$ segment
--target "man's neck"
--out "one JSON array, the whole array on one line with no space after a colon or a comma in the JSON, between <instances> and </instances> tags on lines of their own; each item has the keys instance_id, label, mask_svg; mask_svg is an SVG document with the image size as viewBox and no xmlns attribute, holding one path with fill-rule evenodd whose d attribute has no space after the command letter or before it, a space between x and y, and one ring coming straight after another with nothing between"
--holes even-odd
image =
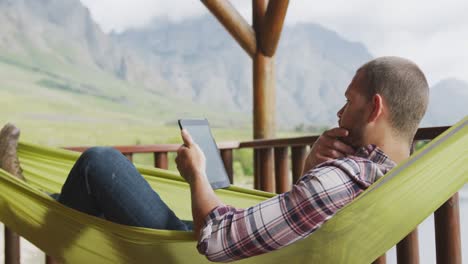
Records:
<instances>
[{"instance_id":1,"label":"man's neck","mask_svg":"<svg viewBox=\"0 0 468 264\"><path fill-rule=\"evenodd\" d=\"M401 140L402 139L397 140L393 138L387 138L386 140L382 140L378 143L376 145L392 160L397 164L405 160L409 157L410 153L410 146L405 142Z\"/></svg>"}]
</instances>

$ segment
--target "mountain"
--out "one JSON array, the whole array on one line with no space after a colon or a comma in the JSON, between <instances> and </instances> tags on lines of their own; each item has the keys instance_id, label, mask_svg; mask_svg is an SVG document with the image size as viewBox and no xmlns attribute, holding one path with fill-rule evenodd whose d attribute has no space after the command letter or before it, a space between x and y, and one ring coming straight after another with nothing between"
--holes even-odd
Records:
<instances>
[{"instance_id":1,"label":"mountain","mask_svg":"<svg viewBox=\"0 0 468 264\"><path fill-rule=\"evenodd\" d=\"M422 123L423 126L435 126L452 125L468 115L468 82L452 78L448 78L440 81L430 88L430 99L428 109L425 117Z\"/></svg>"},{"instance_id":2,"label":"mountain","mask_svg":"<svg viewBox=\"0 0 468 264\"><path fill-rule=\"evenodd\" d=\"M92 19L89 11L77 0L0 0L0 87L0 100L2 107L0 114L0 122L14 121L26 127L30 124L47 124L59 122L69 125L95 126L112 123L112 127L127 124L131 126L143 126L172 123L180 117L195 117L205 116L218 126L249 126L251 119L243 114L228 111L216 112L209 106L192 102L191 98L177 96L160 72L148 66L140 56L131 50L123 48L104 32L100 28Z\"/></svg>"},{"instance_id":3,"label":"mountain","mask_svg":"<svg viewBox=\"0 0 468 264\"><path fill-rule=\"evenodd\" d=\"M124 47L137 52L154 68L161 67L160 71L171 86L179 95L190 95L194 101L202 103L217 103L227 109L251 113L252 109L252 65L251 60L214 17L209 15L179 22L172 22L158 17L145 27L125 31L119 34L112 34L113 38ZM277 109L279 124L286 128L303 123L329 125L336 123L336 111L344 100L344 92L358 66L371 59L371 55L362 44L347 41L335 33L316 24L301 24L285 27L279 46L277 56Z\"/></svg>"},{"instance_id":4,"label":"mountain","mask_svg":"<svg viewBox=\"0 0 468 264\"><path fill-rule=\"evenodd\" d=\"M144 64L137 56L133 56L131 50L123 50L108 37L91 18L89 10L82 5L79 0L0 0L0 21L1 29L0 46L3 54L7 54L16 61L20 61L32 66L38 67L44 70L67 73L62 67L66 65L78 68L82 72L87 73L95 71L102 71L112 75L116 78L137 84L144 83L153 83L152 88L167 85L160 79L158 74L151 74L147 71L142 70Z\"/></svg>"}]
</instances>

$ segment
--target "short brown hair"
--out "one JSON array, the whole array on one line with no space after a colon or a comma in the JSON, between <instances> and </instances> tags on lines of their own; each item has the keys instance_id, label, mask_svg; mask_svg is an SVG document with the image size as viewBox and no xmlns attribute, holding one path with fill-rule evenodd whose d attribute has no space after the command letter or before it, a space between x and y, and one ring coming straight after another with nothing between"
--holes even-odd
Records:
<instances>
[{"instance_id":1,"label":"short brown hair","mask_svg":"<svg viewBox=\"0 0 468 264\"><path fill-rule=\"evenodd\" d=\"M397 57L380 57L369 62L360 67L357 72L363 72L367 85L365 93L369 100L376 94L380 94L388 105L390 114L390 122L397 133L410 141L412 140L423 117L427 108L429 97L429 89L427 81L423 73L417 65L409 60Z\"/></svg>"}]
</instances>

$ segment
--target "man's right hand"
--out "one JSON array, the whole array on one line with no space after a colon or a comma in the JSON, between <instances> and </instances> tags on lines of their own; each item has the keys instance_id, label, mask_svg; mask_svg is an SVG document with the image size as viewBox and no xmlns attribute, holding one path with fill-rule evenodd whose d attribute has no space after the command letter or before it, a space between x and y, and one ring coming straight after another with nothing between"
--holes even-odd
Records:
<instances>
[{"instance_id":1,"label":"man's right hand","mask_svg":"<svg viewBox=\"0 0 468 264\"><path fill-rule=\"evenodd\" d=\"M313 145L304 163L303 174L305 173L319 164L329 160L336 159L343 157L349 154L354 154L355 150L350 146L343 142L340 138L348 137L349 131L343 128L337 127L326 131L321 135Z\"/></svg>"},{"instance_id":2,"label":"man's right hand","mask_svg":"<svg viewBox=\"0 0 468 264\"><path fill-rule=\"evenodd\" d=\"M181 175L190 185L196 180L200 177L206 177L205 170L206 172L206 159L204 154L200 148L193 140L190 134L184 129L182 129L181 133L184 143L178 150L176 159L175 159L177 167Z\"/></svg>"}]
</instances>

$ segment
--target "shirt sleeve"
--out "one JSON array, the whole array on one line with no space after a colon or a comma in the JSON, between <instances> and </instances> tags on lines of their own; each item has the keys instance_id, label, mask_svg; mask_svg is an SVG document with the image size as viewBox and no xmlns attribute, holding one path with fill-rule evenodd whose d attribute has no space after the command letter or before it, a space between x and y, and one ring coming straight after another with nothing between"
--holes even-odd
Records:
<instances>
[{"instance_id":1,"label":"shirt sleeve","mask_svg":"<svg viewBox=\"0 0 468 264\"><path fill-rule=\"evenodd\" d=\"M205 255L211 261L225 262L250 257L281 248L308 236L330 218L342 207L354 199L363 189L349 177L349 173L338 167L329 165L320 167L310 171L301 178L291 191L278 195L249 208L239 209L229 206L220 206L214 209L206 218L197 247L200 253Z\"/></svg>"}]
</instances>

